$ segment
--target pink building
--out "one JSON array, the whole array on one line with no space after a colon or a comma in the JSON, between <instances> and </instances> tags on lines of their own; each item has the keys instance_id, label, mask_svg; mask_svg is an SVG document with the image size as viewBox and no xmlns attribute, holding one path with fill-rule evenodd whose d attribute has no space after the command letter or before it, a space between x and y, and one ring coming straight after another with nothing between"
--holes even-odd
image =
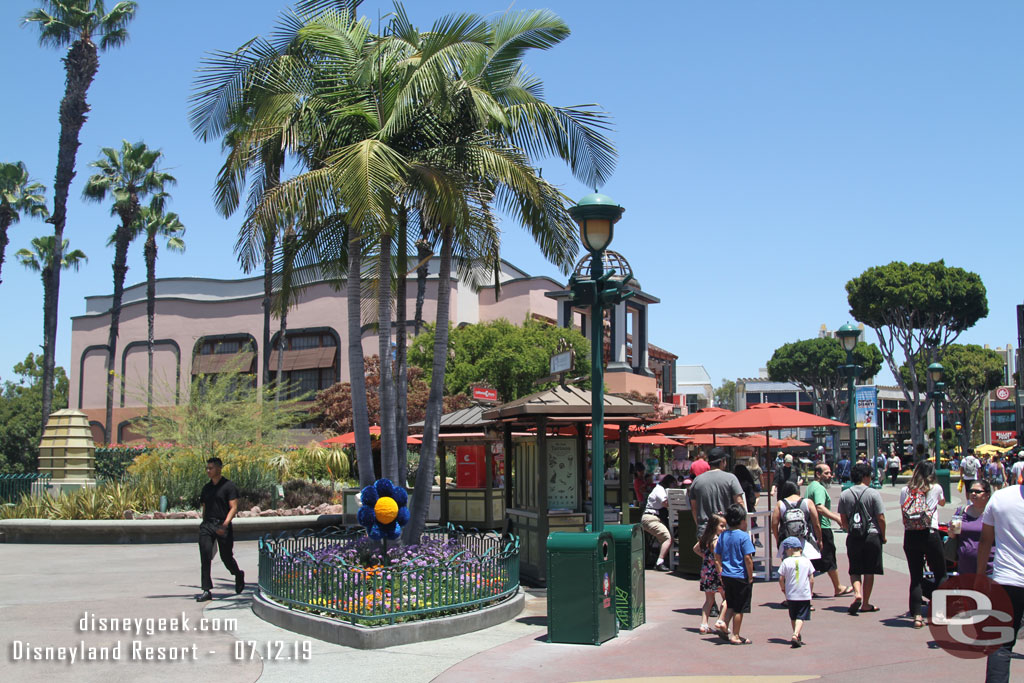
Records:
<instances>
[{"instance_id":1,"label":"pink building","mask_svg":"<svg viewBox=\"0 0 1024 683\"><path fill-rule=\"evenodd\" d=\"M195 278L167 278L156 281L154 401L161 406L185 400L194 374L217 372L229 363L240 364L262 381L261 368L268 350L263 347L262 277L234 280ZM304 390L319 390L348 379L347 348L347 306L343 282L318 281L304 290L297 305L289 313L283 375ZM547 277L533 277L502 261L499 298L493 284L476 291L452 274L451 319L453 326L503 319L518 323L530 317L580 329L586 313L567 305L565 286ZM665 395L672 394L674 357L658 349L654 363L648 363L646 333L646 306L659 300L639 291L628 310L608 315L613 349L606 383L611 392L656 393L663 383ZM90 418L95 438L102 442L108 350L107 341L111 295L86 296L86 313L72 318L72 354L70 366L70 405L84 411ZM114 426L113 439L120 442L132 439L127 422L145 412L147 375L147 331L145 282L125 289L115 367ZM433 323L436 313L438 258L430 262L423 319ZM363 329L363 349L366 356L377 354L378 340L369 324ZM416 281L411 278L406 294L409 317L415 309ZM277 368L276 335L274 331L267 360L272 374ZM642 322L633 326L637 334L626 334L626 320L642 315ZM639 339L634 353L633 338Z\"/></svg>"}]
</instances>

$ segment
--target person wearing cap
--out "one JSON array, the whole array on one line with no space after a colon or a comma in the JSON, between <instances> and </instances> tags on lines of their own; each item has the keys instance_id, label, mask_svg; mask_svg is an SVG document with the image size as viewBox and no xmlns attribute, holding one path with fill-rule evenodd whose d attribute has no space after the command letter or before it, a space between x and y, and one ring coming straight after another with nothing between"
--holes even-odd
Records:
<instances>
[{"instance_id":1,"label":"person wearing cap","mask_svg":"<svg viewBox=\"0 0 1024 683\"><path fill-rule=\"evenodd\" d=\"M722 514L731 504L737 504L746 509L744 491L737 477L727 470L727 453L720 447L715 447L709 452L708 461L711 469L702 475L695 477L687 492L693 518L697 527L697 537L701 536L708 521L712 514Z\"/></svg>"},{"instance_id":2,"label":"person wearing cap","mask_svg":"<svg viewBox=\"0 0 1024 683\"><path fill-rule=\"evenodd\" d=\"M798 487L802 485L803 481L797 469L794 465L794 457L790 454L784 454L780 450L779 454L783 459L783 465L776 468L772 485L771 495L772 499L777 497L777 490L785 481L793 481Z\"/></svg>"},{"instance_id":3,"label":"person wearing cap","mask_svg":"<svg viewBox=\"0 0 1024 683\"><path fill-rule=\"evenodd\" d=\"M810 620L814 568L811 561L802 555L803 545L799 538L789 537L783 540L781 548L785 554L778 571L780 588L785 596L792 627L791 647L797 648L803 645L801 632L805 621Z\"/></svg>"}]
</instances>

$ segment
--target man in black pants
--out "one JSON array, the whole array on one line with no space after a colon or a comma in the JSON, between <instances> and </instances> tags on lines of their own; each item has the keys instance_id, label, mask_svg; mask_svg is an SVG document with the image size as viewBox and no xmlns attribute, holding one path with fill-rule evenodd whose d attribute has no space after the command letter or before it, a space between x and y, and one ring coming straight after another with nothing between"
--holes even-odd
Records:
<instances>
[{"instance_id":1,"label":"man in black pants","mask_svg":"<svg viewBox=\"0 0 1024 683\"><path fill-rule=\"evenodd\" d=\"M233 531L231 523L237 512L238 506L238 491L236 485L221 475L222 461L214 456L207 461L206 471L211 480L203 487L200 498L203 511L203 518L199 532L199 542L201 561L201 586L203 593L195 598L199 602L212 600L211 564L216 547L225 566L235 578L235 594L241 593L244 587L244 573L238 566L233 556Z\"/></svg>"}]
</instances>

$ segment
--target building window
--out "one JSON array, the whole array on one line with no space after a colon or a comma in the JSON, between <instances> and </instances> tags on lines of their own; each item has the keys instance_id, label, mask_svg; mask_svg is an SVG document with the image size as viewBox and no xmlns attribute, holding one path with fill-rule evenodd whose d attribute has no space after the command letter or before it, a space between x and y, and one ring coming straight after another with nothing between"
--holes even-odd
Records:
<instances>
[{"instance_id":1,"label":"building window","mask_svg":"<svg viewBox=\"0 0 1024 683\"><path fill-rule=\"evenodd\" d=\"M297 330L286 335L284 355L280 363L283 367L282 380L289 385L288 398L304 396L311 400L315 393L331 386L338 381L337 358L338 337L333 331L321 330ZM277 346L278 339L275 337L269 357L269 375L272 381L276 381L279 362Z\"/></svg>"},{"instance_id":2,"label":"building window","mask_svg":"<svg viewBox=\"0 0 1024 683\"><path fill-rule=\"evenodd\" d=\"M256 354L256 342L250 335L238 334L203 337L197 344L193 356L192 375L200 375L213 374L234 371L244 373L254 373Z\"/></svg>"}]
</instances>

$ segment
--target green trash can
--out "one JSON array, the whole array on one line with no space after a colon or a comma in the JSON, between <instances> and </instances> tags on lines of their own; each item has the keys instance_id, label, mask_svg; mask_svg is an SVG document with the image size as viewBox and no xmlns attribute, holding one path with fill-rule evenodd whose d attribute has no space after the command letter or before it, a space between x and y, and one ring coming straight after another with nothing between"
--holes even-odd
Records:
<instances>
[{"instance_id":1,"label":"green trash can","mask_svg":"<svg viewBox=\"0 0 1024 683\"><path fill-rule=\"evenodd\" d=\"M937 482L941 487L946 500L948 502L952 501L950 485L951 483L951 471L948 469L936 469L935 472Z\"/></svg>"},{"instance_id":2,"label":"green trash can","mask_svg":"<svg viewBox=\"0 0 1024 683\"><path fill-rule=\"evenodd\" d=\"M697 542L697 527L690 510L680 510L678 514L677 534L678 552L678 562L676 568L677 572L686 575L700 575L702 559L691 550Z\"/></svg>"},{"instance_id":3,"label":"green trash can","mask_svg":"<svg viewBox=\"0 0 1024 683\"><path fill-rule=\"evenodd\" d=\"M599 533L573 532L552 532L547 539L547 564L548 642L598 645L616 636L618 631L614 600L615 580L615 549L611 533L604 531Z\"/></svg>"},{"instance_id":4,"label":"green trash can","mask_svg":"<svg viewBox=\"0 0 1024 683\"><path fill-rule=\"evenodd\" d=\"M640 524L623 524L621 525L606 525L605 530L611 534L614 544L615 566L615 597L614 601L619 627L626 630L631 630L645 623L646 617L645 606L644 538Z\"/></svg>"}]
</instances>

